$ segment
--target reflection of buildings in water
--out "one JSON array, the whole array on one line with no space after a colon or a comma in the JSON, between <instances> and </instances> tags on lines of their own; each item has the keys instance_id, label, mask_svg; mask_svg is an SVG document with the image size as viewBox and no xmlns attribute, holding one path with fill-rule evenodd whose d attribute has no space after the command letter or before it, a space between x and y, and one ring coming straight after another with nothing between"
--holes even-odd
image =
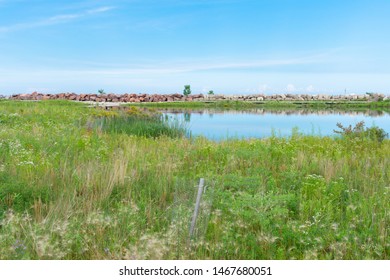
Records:
<instances>
[{"instance_id":1,"label":"reflection of buildings in water","mask_svg":"<svg viewBox=\"0 0 390 280\"><path fill-rule=\"evenodd\" d=\"M208 109L164 109L158 110L163 113L178 114L184 114L185 120L189 121L192 113L202 115L207 113L211 119L214 114L223 114L227 113L232 114L256 114L263 115L267 114L284 115L336 115L367 116L374 117L388 115L390 114L388 112L373 110L364 110L342 109L319 109L311 108L289 109L271 109L267 108L243 109L236 110L230 109Z\"/></svg>"}]
</instances>

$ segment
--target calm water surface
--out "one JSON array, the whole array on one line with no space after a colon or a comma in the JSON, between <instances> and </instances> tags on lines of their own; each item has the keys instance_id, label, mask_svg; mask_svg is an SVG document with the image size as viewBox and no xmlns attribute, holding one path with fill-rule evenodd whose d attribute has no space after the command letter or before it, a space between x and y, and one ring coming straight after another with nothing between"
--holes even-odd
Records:
<instances>
[{"instance_id":1,"label":"calm water surface","mask_svg":"<svg viewBox=\"0 0 390 280\"><path fill-rule=\"evenodd\" d=\"M327 136L335 135L334 129L339 130L336 125L339 122L345 126L354 125L360 121L364 121L367 127L375 125L384 129L388 133L390 133L390 114L382 111L359 111L327 110L303 109L291 110L293 109L281 110L256 109L242 110L222 110L200 109L163 109L162 111L169 120L185 123L187 128L191 131L192 136L203 136L213 140L221 140L229 138L259 138L268 137L274 135L283 137L290 136L294 128L298 128L299 132L305 134Z\"/></svg>"}]
</instances>

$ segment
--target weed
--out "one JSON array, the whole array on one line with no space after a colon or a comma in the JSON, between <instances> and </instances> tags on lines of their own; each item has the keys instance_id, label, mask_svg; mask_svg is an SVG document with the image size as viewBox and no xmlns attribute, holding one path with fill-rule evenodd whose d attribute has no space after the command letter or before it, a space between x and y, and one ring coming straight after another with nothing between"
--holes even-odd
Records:
<instances>
[{"instance_id":1,"label":"weed","mask_svg":"<svg viewBox=\"0 0 390 280\"><path fill-rule=\"evenodd\" d=\"M376 146L366 128L346 128L348 135L337 138L301 135L296 130L290 138L277 138L243 140L233 139L216 143L203 138L190 139L183 137L182 126L170 128L160 116L142 108L132 108L122 111L107 111L70 102L54 101L28 103L5 100L0 102L0 222L0 259L389 259L390 249L388 204L390 206L390 141L385 138ZM194 240L187 241L199 177L204 177L207 187L203 197Z\"/></svg>"}]
</instances>

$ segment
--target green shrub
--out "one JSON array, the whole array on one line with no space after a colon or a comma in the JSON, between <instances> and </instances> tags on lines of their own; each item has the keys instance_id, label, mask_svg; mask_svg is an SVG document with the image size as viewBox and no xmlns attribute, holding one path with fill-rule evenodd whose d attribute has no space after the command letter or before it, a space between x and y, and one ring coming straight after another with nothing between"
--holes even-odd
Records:
<instances>
[{"instance_id":1,"label":"green shrub","mask_svg":"<svg viewBox=\"0 0 390 280\"><path fill-rule=\"evenodd\" d=\"M366 128L365 134L371 139L376 140L380 142L381 142L386 138L388 137L388 133L387 133L381 128L379 128L375 126L374 127L368 128Z\"/></svg>"},{"instance_id":2,"label":"green shrub","mask_svg":"<svg viewBox=\"0 0 390 280\"><path fill-rule=\"evenodd\" d=\"M384 129L374 126L369 128L365 127L364 121L360 121L362 122L358 122L353 128L350 124L348 127L344 127L341 123L337 123L337 126L341 129L340 131L334 130L334 132L343 136L343 137L350 138L354 138L367 139L375 141L381 142L386 138L388 137L388 133L386 133Z\"/></svg>"}]
</instances>

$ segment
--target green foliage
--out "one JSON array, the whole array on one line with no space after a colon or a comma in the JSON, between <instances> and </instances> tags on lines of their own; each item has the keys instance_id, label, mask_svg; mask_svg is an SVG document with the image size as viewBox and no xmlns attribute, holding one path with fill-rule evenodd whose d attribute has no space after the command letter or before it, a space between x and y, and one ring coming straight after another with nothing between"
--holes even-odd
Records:
<instances>
[{"instance_id":1,"label":"green foliage","mask_svg":"<svg viewBox=\"0 0 390 280\"><path fill-rule=\"evenodd\" d=\"M124 133L128 135L132 135L146 137L150 137L154 138L162 136L174 137L180 137L185 135L185 130L177 124L172 124L166 121L160 116L147 116L121 115L123 116L105 117L100 119L96 122L97 127L102 127L103 131L110 133Z\"/></svg>"},{"instance_id":2,"label":"green foliage","mask_svg":"<svg viewBox=\"0 0 390 280\"><path fill-rule=\"evenodd\" d=\"M212 90L211 89L208 93L208 95L214 95L214 91Z\"/></svg>"},{"instance_id":3,"label":"green foliage","mask_svg":"<svg viewBox=\"0 0 390 280\"><path fill-rule=\"evenodd\" d=\"M99 89L98 92L100 95L106 94L105 93L104 89Z\"/></svg>"},{"instance_id":4,"label":"green foliage","mask_svg":"<svg viewBox=\"0 0 390 280\"><path fill-rule=\"evenodd\" d=\"M370 128L366 128L363 120L362 122L358 122L353 128L350 124L348 127L344 127L341 123L337 123L337 126L342 130L336 131L338 130L334 130L334 132L340 134L344 137L349 138L369 139L370 140L381 142L386 138L388 137L388 135L385 131L384 129L374 126Z\"/></svg>"},{"instance_id":5,"label":"green foliage","mask_svg":"<svg viewBox=\"0 0 390 280\"><path fill-rule=\"evenodd\" d=\"M5 213L10 209L12 209L17 212L22 213L26 211L30 212L32 207L36 201L40 201L46 203L50 202L54 198L55 194L51 191L50 187L44 185L40 186L34 187L30 185L26 182L21 181L16 178L4 173L0 173L0 219L4 217Z\"/></svg>"},{"instance_id":6,"label":"green foliage","mask_svg":"<svg viewBox=\"0 0 390 280\"><path fill-rule=\"evenodd\" d=\"M187 96L191 94L191 89L190 85L186 85L184 86L183 95Z\"/></svg>"},{"instance_id":7,"label":"green foliage","mask_svg":"<svg viewBox=\"0 0 390 280\"><path fill-rule=\"evenodd\" d=\"M171 137L167 130L160 130L162 123L160 117L140 108L108 111L70 102L27 102L5 101L0 103L0 259L299 259L389 259L390 251L387 229L389 224L388 206L390 202L389 177L390 140L385 139L378 145L374 145L372 140L357 141L355 137L332 138L303 135L295 131L291 137L213 142L203 138ZM206 190L203 196L194 240L187 240L199 177L205 178ZM366 133L367 129L357 127L355 133Z\"/></svg>"}]
</instances>

